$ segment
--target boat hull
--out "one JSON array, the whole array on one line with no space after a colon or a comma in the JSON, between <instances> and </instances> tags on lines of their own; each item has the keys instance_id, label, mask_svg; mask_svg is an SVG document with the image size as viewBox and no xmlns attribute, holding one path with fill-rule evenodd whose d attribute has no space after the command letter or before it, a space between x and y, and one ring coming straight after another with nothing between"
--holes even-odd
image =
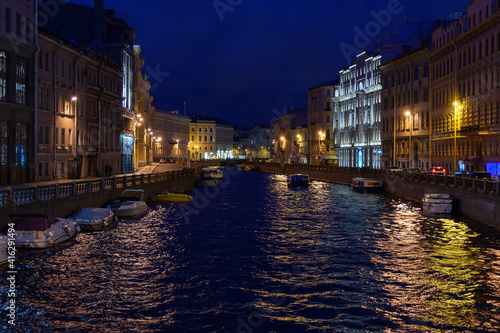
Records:
<instances>
[{"instance_id":1,"label":"boat hull","mask_svg":"<svg viewBox=\"0 0 500 333\"><path fill-rule=\"evenodd\" d=\"M147 212L147 205L143 202L139 202L128 205L123 205L118 208L113 208L109 207L114 213L118 218L130 217L143 214Z\"/></svg>"},{"instance_id":2,"label":"boat hull","mask_svg":"<svg viewBox=\"0 0 500 333\"><path fill-rule=\"evenodd\" d=\"M152 195L151 194L150 199L157 202L168 203L182 203L191 202L193 201L193 197L189 195L180 193L167 193L165 194L158 194Z\"/></svg>"},{"instance_id":3,"label":"boat hull","mask_svg":"<svg viewBox=\"0 0 500 333\"><path fill-rule=\"evenodd\" d=\"M112 227L117 219L115 215L111 209L103 208L85 208L77 213L69 217L69 219L75 220L83 231L94 231L103 230L107 228Z\"/></svg>"},{"instance_id":4,"label":"boat hull","mask_svg":"<svg viewBox=\"0 0 500 333\"><path fill-rule=\"evenodd\" d=\"M25 230L16 230L16 234L14 242L16 246L34 248L46 248L66 241L76 236L80 229L76 221L63 219L45 231Z\"/></svg>"},{"instance_id":5,"label":"boat hull","mask_svg":"<svg viewBox=\"0 0 500 333\"><path fill-rule=\"evenodd\" d=\"M424 214L451 214L453 207L453 198L448 194L430 193L432 194L424 194L422 201L422 209Z\"/></svg>"}]
</instances>

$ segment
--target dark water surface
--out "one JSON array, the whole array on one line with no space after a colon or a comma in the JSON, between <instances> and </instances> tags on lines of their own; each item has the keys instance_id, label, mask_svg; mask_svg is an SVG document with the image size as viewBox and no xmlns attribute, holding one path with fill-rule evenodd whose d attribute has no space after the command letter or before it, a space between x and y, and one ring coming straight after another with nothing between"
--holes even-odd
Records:
<instances>
[{"instance_id":1,"label":"dark water surface","mask_svg":"<svg viewBox=\"0 0 500 333\"><path fill-rule=\"evenodd\" d=\"M118 222L116 227L106 231L79 234L76 239L47 250L19 250L16 257L16 327L7 324L7 266L0 267L2 316L0 330L15 332L48 332L57 331L82 332L500 332L500 232L482 224L457 218L428 218L421 215L419 204L381 195L366 195L353 192L347 186L316 181L307 189L288 189L285 176L225 169L225 179L217 189L196 189L191 192L196 201L187 205L151 204L147 216Z\"/></svg>"}]
</instances>

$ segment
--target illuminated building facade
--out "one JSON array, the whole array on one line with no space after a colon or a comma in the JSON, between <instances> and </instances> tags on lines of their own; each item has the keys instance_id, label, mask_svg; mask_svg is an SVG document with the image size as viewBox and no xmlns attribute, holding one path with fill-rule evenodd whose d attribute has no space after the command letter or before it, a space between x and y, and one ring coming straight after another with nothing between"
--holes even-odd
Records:
<instances>
[{"instance_id":1,"label":"illuminated building facade","mask_svg":"<svg viewBox=\"0 0 500 333\"><path fill-rule=\"evenodd\" d=\"M334 141L332 131L333 125L332 96L334 96L334 82L332 81L308 89L307 128L309 129L308 142L309 149L307 158L309 164L326 164L337 165L337 158L334 149Z\"/></svg>"},{"instance_id":2,"label":"illuminated building facade","mask_svg":"<svg viewBox=\"0 0 500 333\"><path fill-rule=\"evenodd\" d=\"M5 0L0 2L0 124L0 184L13 184L32 181L36 180L36 153L35 149L36 127L36 53L37 47L36 6L37 2L32 0L22 1Z\"/></svg>"},{"instance_id":3,"label":"illuminated building facade","mask_svg":"<svg viewBox=\"0 0 500 333\"><path fill-rule=\"evenodd\" d=\"M432 165L441 165L452 171L458 170L477 171L487 170L494 174L499 173L500 159L500 31L499 1L475 0L466 7L466 12L449 24L438 27L432 34L432 47L430 55L432 80L431 85L431 126L432 136L431 157Z\"/></svg>"},{"instance_id":4,"label":"illuminated building facade","mask_svg":"<svg viewBox=\"0 0 500 333\"><path fill-rule=\"evenodd\" d=\"M382 78L382 152L382 167L395 166L402 168L418 167L426 171L430 167L429 160L429 137L430 115L429 105L430 91L430 67L428 57L429 48L425 47L396 58L380 66Z\"/></svg>"}]
</instances>

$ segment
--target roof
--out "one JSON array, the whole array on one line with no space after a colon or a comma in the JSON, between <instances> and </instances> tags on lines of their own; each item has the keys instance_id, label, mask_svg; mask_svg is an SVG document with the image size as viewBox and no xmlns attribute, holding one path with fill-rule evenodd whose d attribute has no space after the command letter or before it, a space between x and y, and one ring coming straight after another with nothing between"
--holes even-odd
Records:
<instances>
[{"instance_id":1,"label":"roof","mask_svg":"<svg viewBox=\"0 0 500 333\"><path fill-rule=\"evenodd\" d=\"M202 121L208 122L212 121L219 125L224 125L234 127L233 125L219 118L211 116L203 115L193 115L195 116L190 116L191 120L191 123L204 122Z\"/></svg>"}]
</instances>

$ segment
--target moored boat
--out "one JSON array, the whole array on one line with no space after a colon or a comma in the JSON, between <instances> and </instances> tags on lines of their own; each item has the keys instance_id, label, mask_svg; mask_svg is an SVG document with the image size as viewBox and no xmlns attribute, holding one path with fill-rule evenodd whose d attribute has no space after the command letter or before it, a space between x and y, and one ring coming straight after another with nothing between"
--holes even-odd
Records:
<instances>
[{"instance_id":1,"label":"moored boat","mask_svg":"<svg viewBox=\"0 0 500 333\"><path fill-rule=\"evenodd\" d=\"M88 207L81 210L68 218L74 220L75 220L81 228L83 230L91 231L100 230L113 226L117 218L114 213L110 208L96 208Z\"/></svg>"},{"instance_id":2,"label":"moored boat","mask_svg":"<svg viewBox=\"0 0 500 333\"><path fill-rule=\"evenodd\" d=\"M76 221L57 217L50 216L43 214L9 214L10 223L14 223L15 237L14 241L16 246L20 246L36 248L44 248L63 242L72 238L81 230Z\"/></svg>"},{"instance_id":3,"label":"moored boat","mask_svg":"<svg viewBox=\"0 0 500 333\"><path fill-rule=\"evenodd\" d=\"M308 175L306 174L293 174L289 176L287 181L289 186L294 187L305 187L309 186L309 184L310 180Z\"/></svg>"},{"instance_id":4,"label":"moored boat","mask_svg":"<svg viewBox=\"0 0 500 333\"><path fill-rule=\"evenodd\" d=\"M150 196L150 199L154 201L166 203L184 203L193 201L193 197L190 195L182 193L161 193L159 194L154 194Z\"/></svg>"},{"instance_id":5,"label":"moored boat","mask_svg":"<svg viewBox=\"0 0 500 333\"><path fill-rule=\"evenodd\" d=\"M429 193L424 195L422 199L422 208L424 214L449 214L452 212L453 204L453 198L450 194L444 193Z\"/></svg>"},{"instance_id":6,"label":"moored boat","mask_svg":"<svg viewBox=\"0 0 500 333\"><path fill-rule=\"evenodd\" d=\"M144 190L140 189L128 189L123 191L120 197L110 203L105 207L112 210L117 217L129 217L146 213L148 208L144 200Z\"/></svg>"},{"instance_id":7,"label":"moored boat","mask_svg":"<svg viewBox=\"0 0 500 333\"><path fill-rule=\"evenodd\" d=\"M219 180L223 180L223 174L222 170L215 168L203 168L202 171L202 177L205 178L213 178Z\"/></svg>"},{"instance_id":8,"label":"moored boat","mask_svg":"<svg viewBox=\"0 0 500 333\"><path fill-rule=\"evenodd\" d=\"M383 185L382 181L370 178L353 178L351 184L352 187L354 191L366 193L379 193L383 190Z\"/></svg>"}]
</instances>

